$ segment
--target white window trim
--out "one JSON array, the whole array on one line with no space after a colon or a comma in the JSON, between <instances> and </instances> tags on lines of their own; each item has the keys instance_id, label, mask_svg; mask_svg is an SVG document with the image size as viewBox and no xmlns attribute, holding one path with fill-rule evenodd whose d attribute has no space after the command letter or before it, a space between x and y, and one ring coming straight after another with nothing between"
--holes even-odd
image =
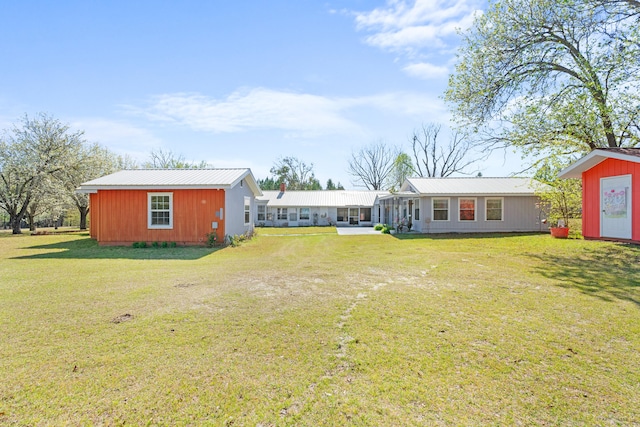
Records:
<instances>
[{"instance_id":1,"label":"white window trim","mask_svg":"<svg viewBox=\"0 0 640 427\"><path fill-rule=\"evenodd\" d=\"M244 218L245 219L244 224L245 226L250 225L251 221L251 201L250 197L245 196L244 199L244 206L243 210Z\"/></svg>"},{"instance_id":2,"label":"white window trim","mask_svg":"<svg viewBox=\"0 0 640 427\"><path fill-rule=\"evenodd\" d=\"M431 202L431 212L432 216L431 217L433 222L450 222L451 218L451 207L450 198L446 197L432 197ZM435 219L435 201L438 200L447 200L447 210L448 214L447 216L447 220L439 220Z\"/></svg>"},{"instance_id":3,"label":"white window trim","mask_svg":"<svg viewBox=\"0 0 640 427\"><path fill-rule=\"evenodd\" d=\"M147 210L148 212L148 229L173 229L173 220L174 216L173 207L173 192L147 192L148 198ZM152 196L169 196L169 225L162 225L152 224L152 217L151 200Z\"/></svg>"},{"instance_id":4,"label":"white window trim","mask_svg":"<svg viewBox=\"0 0 640 427\"><path fill-rule=\"evenodd\" d=\"M478 207L477 198L473 197L459 197L458 200L458 221L461 222L476 222L478 217ZM461 212L461 200L473 200L474 202L474 219L472 220L465 220L461 219L460 210Z\"/></svg>"},{"instance_id":5,"label":"white window trim","mask_svg":"<svg viewBox=\"0 0 640 427\"><path fill-rule=\"evenodd\" d=\"M504 197L486 197L485 200L485 221L498 222L504 221ZM488 215L487 216L488 207L488 203L486 203L490 200L501 200L501 219L499 220L491 220L487 219Z\"/></svg>"}]
</instances>

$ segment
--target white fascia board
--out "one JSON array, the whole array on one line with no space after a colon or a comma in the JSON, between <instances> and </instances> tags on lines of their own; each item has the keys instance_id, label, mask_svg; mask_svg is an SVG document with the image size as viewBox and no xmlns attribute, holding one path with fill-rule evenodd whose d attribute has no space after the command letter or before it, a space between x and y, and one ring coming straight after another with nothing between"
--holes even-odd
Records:
<instances>
[{"instance_id":1,"label":"white fascia board","mask_svg":"<svg viewBox=\"0 0 640 427\"><path fill-rule=\"evenodd\" d=\"M558 177L563 179L576 178L581 178L582 173L596 166L596 165L609 158L627 161L636 163L640 163L640 157L628 155L623 153L613 152L608 152L604 150L594 150L573 164L561 171L558 175Z\"/></svg>"}]
</instances>

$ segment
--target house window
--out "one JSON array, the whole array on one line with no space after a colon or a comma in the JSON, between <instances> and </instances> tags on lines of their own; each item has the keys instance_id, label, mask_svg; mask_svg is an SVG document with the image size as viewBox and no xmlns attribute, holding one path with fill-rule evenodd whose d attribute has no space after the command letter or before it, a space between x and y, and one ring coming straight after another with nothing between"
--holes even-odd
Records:
<instances>
[{"instance_id":1,"label":"house window","mask_svg":"<svg viewBox=\"0 0 640 427\"><path fill-rule=\"evenodd\" d=\"M287 208L277 208L277 220L284 220L286 221L288 219Z\"/></svg>"},{"instance_id":2,"label":"house window","mask_svg":"<svg viewBox=\"0 0 640 427\"><path fill-rule=\"evenodd\" d=\"M475 221L476 219L475 213L476 209L476 199L466 198L460 198L459 201L459 221Z\"/></svg>"},{"instance_id":3,"label":"house window","mask_svg":"<svg viewBox=\"0 0 640 427\"><path fill-rule=\"evenodd\" d=\"M291 208L289 212L289 221L290 221L294 222L298 220L297 213L297 212L296 208Z\"/></svg>"},{"instance_id":4,"label":"house window","mask_svg":"<svg viewBox=\"0 0 640 427\"><path fill-rule=\"evenodd\" d=\"M413 221L418 221L420 220L420 216L419 199L415 199L413 204L414 206L414 212Z\"/></svg>"},{"instance_id":5,"label":"house window","mask_svg":"<svg viewBox=\"0 0 640 427\"><path fill-rule=\"evenodd\" d=\"M309 220L310 218L310 208L300 208L300 212L299 219L302 220Z\"/></svg>"},{"instance_id":6,"label":"house window","mask_svg":"<svg viewBox=\"0 0 640 427\"><path fill-rule=\"evenodd\" d=\"M244 225L246 225L250 224L251 220L251 209L250 197L244 197Z\"/></svg>"},{"instance_id":7,"label":"house window","mask_svg":"<svg viewBox=\"0 0 640 427\"><path fill-rule=\"evenodd\" d=\"M486 198L486 221L503 221L503 198Z\"/></svg>"},{"instance_id":8,"label":"house window","mask_svg":"<svg viewBox=\"0 0 640 427\"><path fill-rule=\"evenodd\" d=\"M173 193L148 193L148 228L161 229L173 229Z\"/></svg>"},{"instance_id":9,"label":"house window","mask_svg":"<svg viewBox=\"0 0 640 427\"><path fill-rule=\"evenodd\" d=\"M348 219L348 209L346 208L337 208L337 221L340 222L346 222Z\"/></svg>"},{"instance_id":10,"label":"house window","mask_svg":"<svg viewBox=\"0 0 640 427\"><path fill-rule=\"evenodd\" d=\"M433 207L433 221L449 221L449 198L439 199L432 199Z\"/></svg>"},{"instance_id":11,"label":"house window","mask_svg":"<svg viewBox=\"0 0 640 427\"><path fill-rule=\"evenodd\" d=\"M360 221L367 222L371 222L371 208L360 208Z\"/></svg>"},{"instance_id":12,"label":"house window","mask_svg":"<svg viewBox=\"0 0 640 427\"><path fill-rule=\"evenodd\" d=\"M265 221L266 219L266 206L264 205L258 205L257 208L257 220L260 221Z\"/></svg>"}]
</instances>

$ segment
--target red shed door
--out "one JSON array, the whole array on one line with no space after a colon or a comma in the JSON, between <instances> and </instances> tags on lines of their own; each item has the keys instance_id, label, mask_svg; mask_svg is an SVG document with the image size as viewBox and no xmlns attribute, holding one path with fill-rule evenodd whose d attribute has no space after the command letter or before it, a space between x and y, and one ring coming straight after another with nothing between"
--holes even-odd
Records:
<instances>
[{"instance_id":1,"label":"red shed door","mask_svg":"<svg viewBox=\"0 0 640 427\"><path fill-rule=\"evenodd\" d=\"M600 183L601 231L601 237L605 237L625 239L631 239L632 233L631 175L620 176L605 178L601 178Z\"/></svg>"}]
</instances>

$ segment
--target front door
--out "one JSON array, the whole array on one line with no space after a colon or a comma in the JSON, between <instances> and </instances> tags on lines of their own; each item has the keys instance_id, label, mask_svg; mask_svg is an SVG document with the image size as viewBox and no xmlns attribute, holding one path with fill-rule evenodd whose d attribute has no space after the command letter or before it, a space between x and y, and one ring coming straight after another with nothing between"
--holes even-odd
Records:
<instances>
[{"instance_id":1,"label":"front door","mask_svg":"<svg viewBox=\"0 0 640 427\"><path fill-rule=\"evenodd\" d=\"M606 178L601 178L600 185L601 231L601 237L617 238L624 239L631 239L632 233L631 174Z\"/></svg>"},{"instance_id":2,"label":"front door","mask_svg":"<svg viewBox=\"0 0 640 427\"><path fill-rule=\"evenodd\" d=\"M349 224L352 225L358 225L359 223L359 209L357 208L350 208L349 211Z\"/></svg>"}]
</instances>

